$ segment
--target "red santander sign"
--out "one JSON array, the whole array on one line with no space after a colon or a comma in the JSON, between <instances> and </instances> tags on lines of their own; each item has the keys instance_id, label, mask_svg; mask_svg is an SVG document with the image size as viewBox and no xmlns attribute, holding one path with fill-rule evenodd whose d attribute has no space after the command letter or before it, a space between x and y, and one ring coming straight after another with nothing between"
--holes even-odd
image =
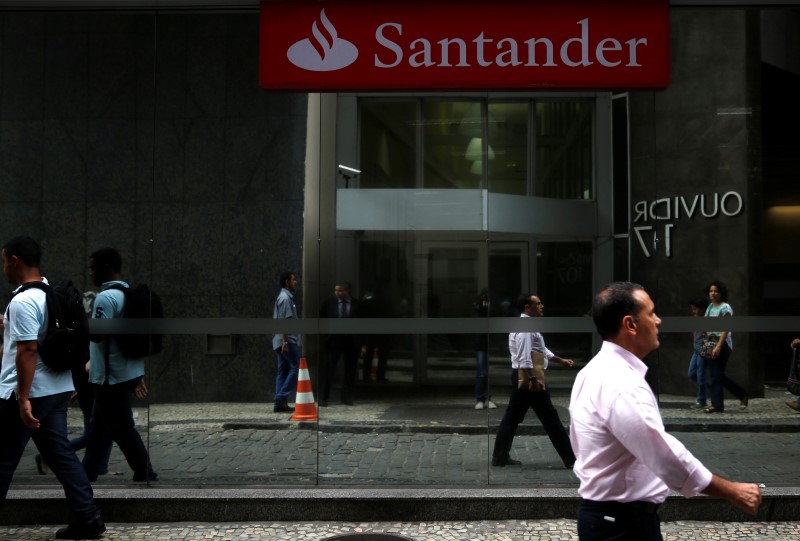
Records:
<instances>
[{"instance_id":1,"label":"red santander sign","mask_svg":"<svg viewBox=\"0 0 800 541\"><path fill-rule=\"evenodd\" d=\"M624 0L603 2L588 0L499 0L491 3L485 0L287 1L265 0L260 5L260 86L269 90L326 91L592 89L667 87L670 77L668 0Z\"/></svg>"}]
</instances>

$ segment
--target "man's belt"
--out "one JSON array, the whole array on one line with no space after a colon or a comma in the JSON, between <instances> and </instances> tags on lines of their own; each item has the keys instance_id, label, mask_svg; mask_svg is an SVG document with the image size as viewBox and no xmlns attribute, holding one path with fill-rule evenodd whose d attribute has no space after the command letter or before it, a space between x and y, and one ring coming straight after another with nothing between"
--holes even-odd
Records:
<instances>
[{"instance_id":1,"label":"man's belt","mask_svg":"<svg viewBox=\"0 0 800 541\"><path fill-rule=\"evenodd\" d=\"M662 504L642 501L627 502L605 501L595 501L583 499L580 501L584 506L591 509L607 511L611 513L615 512L631 514L656 514Z\"/></svg>"}]
</instances>

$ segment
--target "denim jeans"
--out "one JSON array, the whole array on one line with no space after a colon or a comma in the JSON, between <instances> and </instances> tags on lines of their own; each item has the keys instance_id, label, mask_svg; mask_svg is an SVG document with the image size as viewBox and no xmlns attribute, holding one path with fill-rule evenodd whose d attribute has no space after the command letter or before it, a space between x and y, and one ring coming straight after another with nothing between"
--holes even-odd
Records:
<instances>
[{"instance_id":1,"label":"denim jeans","mask_svg":"<svg viewBox=\"0 0 800 541\"><path fill-rule=\"evenodd\" d=\"M747 393L745 389L725 374L726 366L731 354L731 350L725 342L721 349L720 354L717 358L708 360L711 378L711 403L715 410L720 411L724 411L724 388L730 392L740 400L747 399Z\"/></svg>"},{"instance_id":2,"label":"denim jeans","mask_svg":"<svg viewBox=\"0 0 800 541\"><path fill-rule=\"evenodd\" d=\"M689 379L697 384L698 388L696 397L696 401L701 404L706 404L707 398L707 381L706 376L707 360L696 351L695 351L691 357L688 374Z\"/></svg>"},{"instance_id":3,"label":"denim jeans","mask_svg":"<svg viewBox=\"0 0 800 541\"><path fill-rule=\"evenodd\" d=\"M491 399L491 397L488 393L488 351L484 350L475 350L476 366L476 370L474 394L476 402L484 402Z\"/></svg>"},{"instance_id":4,"label":"denim jeans","mask_svg":"<svg viewBox=\"0 0 800 541\"><path fill-rule=\"evenodd\" d=\"M135 378L128 381L113 385L101 385L93 384L95 395L95 405L83 465L90 480L95 481L100 472L101 465L111 441L116 442L126 459L136 478L145 479L152 476L152 468L146 448L135 426L132 412L131 395L142 378Z\"/></svg>"},{"instance_id":5,"label":"denim jeans","mask_svg":"<svg viewBox=\"0 0 800 541\"><path fill-rule=\"evenodd\" d=\"M70 440L70 446L73 450L77 451L85 448L88 440L94 408L95 401L94 396L94 390L86 375L81 375L80 379L76 377L73 380L77 393L77 401L83 417L83 431L82 435ZM108 472L108 464L112 450L113 442L109 441L104 455L98 468L98 474L102 475Z\"/></svg>"},{"instance_id":6,"label":"denim jeans","mask_svg":"<svg viewBox=\"0 0 800 541\"><path fill-rule=\"evenodd\" d=\"M0 462L0 503L4 502L14 473L18 465L28 441L32 438L38 450L64 489L69 509L72 515L71 522L81 523L91 520L100 515L100 511L95 505L92 488L83 467L70 447L67 435L67 409L71 391L53 395L31 399L32 413L40 422L40 427L34 430L24 425L20 417L18 403L12 394L12 399L0 399Z\"/></svg>"},{"instance_id":7,"label":"denim jeans","mask_svg":"<svg viewBox=\"0 0 800 541\"><path fill-rule=\"evenodd\" d=\"M287 401L290 395L296 391L299 367L300 349L297 344L289 343L287 347L287 352L285 356L281 353L281 348L275 348L277 356L278 364L277 368L275 394L275 403Z\"/></svg>"}]
</instances>

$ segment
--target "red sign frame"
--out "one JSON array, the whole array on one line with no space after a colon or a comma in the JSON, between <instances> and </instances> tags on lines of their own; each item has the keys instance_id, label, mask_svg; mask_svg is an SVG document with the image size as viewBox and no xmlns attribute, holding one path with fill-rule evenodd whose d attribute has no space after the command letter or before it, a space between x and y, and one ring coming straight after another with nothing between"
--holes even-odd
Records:
<instances>
[{"instance_id":1,"label":"red sign frame","mask_svg":"<svg viewBox=\"0 0 800 541\"><path fill-rule=\"evenodd\" d=\"M261 2L259 82L266 90L325 91L482 90L665 88L670 82L669 0L620 0L605 2L586 0L501 0L489 3L484 0L410 0L266 1Z\"/></svg>"}]
</instances>

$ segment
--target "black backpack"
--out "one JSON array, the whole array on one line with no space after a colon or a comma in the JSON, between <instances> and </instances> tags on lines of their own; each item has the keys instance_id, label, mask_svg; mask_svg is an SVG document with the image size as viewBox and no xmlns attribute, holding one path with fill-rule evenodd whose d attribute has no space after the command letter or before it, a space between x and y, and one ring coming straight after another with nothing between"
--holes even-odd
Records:
<instances>
[{"instance_id":1,"label":"black backpack","mask_svg":"<svg viewBox=\"0 0 800 541\"><path fill-rule=\"evenodd\" d=\"M124 292L124 302L122 318L129 319L163 319L163 308L160 298L145 284L141 284L127 288L119 284L112 284L106 289L115 289ZM122 355L129 359L137 359L154 355L162 351L163 334L113 334L114 338Z\"/></svg>"},{"instance_id":2,"label":"black backpack","mask_svg":"<svg viewBox=\"0 0 800 541\"><path fill-rule=\"evenodd\" d=\"M38 351L45 366L55 371L71 370L75 373L84 373L85 364L89 359L89 330L88 319L84 309L82 295L68 279L56 285L49 285L40 281L24 283L19 292L34 288L43 290L46 294L47 327L45 335L38 345Z\"/></svg>"}]
</instances>

